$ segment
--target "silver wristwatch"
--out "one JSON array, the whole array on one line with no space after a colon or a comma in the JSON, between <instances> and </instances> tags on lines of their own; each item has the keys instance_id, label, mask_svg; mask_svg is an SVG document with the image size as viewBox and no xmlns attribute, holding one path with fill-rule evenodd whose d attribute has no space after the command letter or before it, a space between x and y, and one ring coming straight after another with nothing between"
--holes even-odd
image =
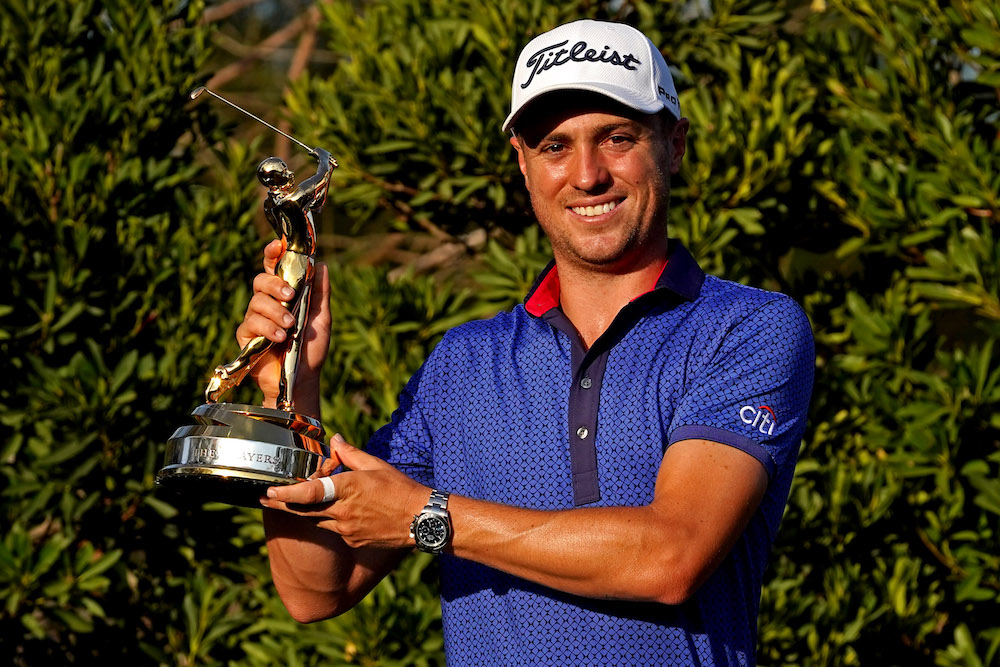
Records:
<instances>
[{"instance_id":1,"label":"silver wristwatch","mask_svg":"<svg viewBox=\"0 0 1000 667\"><path fill-rule=\"evenodd\" d=\"M447 505L449 494L436 490L432 490L428 503L419 515L415 515L411 524L409 536L415 540L417 548L428 553L439 554L450 542L452 535L450 516L447 509Z\"/></svg>"}]
</instances>

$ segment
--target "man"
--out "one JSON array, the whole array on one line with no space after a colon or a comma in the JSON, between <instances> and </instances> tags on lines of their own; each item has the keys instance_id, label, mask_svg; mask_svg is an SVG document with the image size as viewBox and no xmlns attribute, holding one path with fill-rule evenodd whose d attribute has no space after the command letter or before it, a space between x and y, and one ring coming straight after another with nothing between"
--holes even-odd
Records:
<instances>
[{"instance_id":1,"label":"man","mask_svg":"<svg viewBox=\"0 0 1000 667\"><path fill-rule=\"evenodd\" d=\"M688 131L666 63L647 37L624 25L579 20L540 36L524 47L514 73L512 112L506 121L536 216L551 241L555 262L539 278L523 305L490 320L469 323L449 332L407 386L391 422L376 434L365 454L334 437L333 448L350 472L267 491L264 518L275 585L292 615L305 622L341 613L361 599L414 545L440 554L446 654L451 664L753 664L755 656L756 620L762 573L788 493L812 382L812 337L806 317L789 298L707 277L685 249L666 235L670 175L678 172ZM288 315L280 306L282 282L266 272L255 279L255 295L237 337L282 336ZM319 276L307 375L314 376L328 341L325 274ZM268 399L275 395L272 369L258 377ZM317 411L316 393L302 392L299 407ZM277 256L274 243L265 250L265 267Z\"/></svg>"}]
</instances>

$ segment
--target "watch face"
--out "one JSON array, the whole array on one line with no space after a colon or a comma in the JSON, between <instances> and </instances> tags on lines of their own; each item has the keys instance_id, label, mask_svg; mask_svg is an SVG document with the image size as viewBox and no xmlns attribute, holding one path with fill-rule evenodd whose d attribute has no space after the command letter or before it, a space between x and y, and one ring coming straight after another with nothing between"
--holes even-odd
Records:
<instances>
[{"instance_id":1,"label":"watch face","mask_svg":"<svg viewBox=\"0 0 1000 667\"><path fill-rule=\"evenodd\" d=\"M415 531L415 537L417 542L428 547L433 548L443 545L446 541L448 536L448 528L445 521L441 518L436 516L431 515L429 516L423 516L418 520Z\"/></svg>"}]
</instances>

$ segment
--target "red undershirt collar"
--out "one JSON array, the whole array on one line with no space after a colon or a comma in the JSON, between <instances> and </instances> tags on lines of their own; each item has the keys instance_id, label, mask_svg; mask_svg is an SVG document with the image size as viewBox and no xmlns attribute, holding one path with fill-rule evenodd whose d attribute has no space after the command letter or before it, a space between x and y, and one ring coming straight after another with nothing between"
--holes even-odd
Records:
<instances>
[{"instance_id":1,"label":"red undershirt collar","mask_svg":"<svg viewBox=\"0 0 1000 667\"><path fill-rule=\"evenodd\" d=\"M560 283L557 266L553 263L550 269L543 273L538 284L525 302L525 308L529 314L539 317L548 311L560 305ZM656 280L650 289L630 300L632 302L644 295L655 290L659 284L669 260L665 260Z\"/></svg>"}]
</instances>

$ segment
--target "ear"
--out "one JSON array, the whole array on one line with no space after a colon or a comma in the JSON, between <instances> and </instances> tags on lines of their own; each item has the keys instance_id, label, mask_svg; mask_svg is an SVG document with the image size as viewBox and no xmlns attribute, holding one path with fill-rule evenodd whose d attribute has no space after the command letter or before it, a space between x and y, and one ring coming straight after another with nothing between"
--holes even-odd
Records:
<instances>
[{"instance_id":1,"label":"ear","mask_svg":"<svg viewBox=\"0 0 1000 667\"><path fill-rule=\"evenodd\" d=\"M516 151L517 152L519 168L523 176L527 176L525 159L523 149L520 140L516 135L512 135L509 140L511 144Z\"/></svg>"},{"instance_id":2,"label":"ear","mask_svg":"<svg viewBox=\"0 0 1000 667\"><path fill-rule=\"evenodd\" d=\"M670 152L670 174L678 174L683 157L686 151L686 137L690 124L687 118L682 118L677 121L669 138Z\"/></svg>"}]
</instances>

